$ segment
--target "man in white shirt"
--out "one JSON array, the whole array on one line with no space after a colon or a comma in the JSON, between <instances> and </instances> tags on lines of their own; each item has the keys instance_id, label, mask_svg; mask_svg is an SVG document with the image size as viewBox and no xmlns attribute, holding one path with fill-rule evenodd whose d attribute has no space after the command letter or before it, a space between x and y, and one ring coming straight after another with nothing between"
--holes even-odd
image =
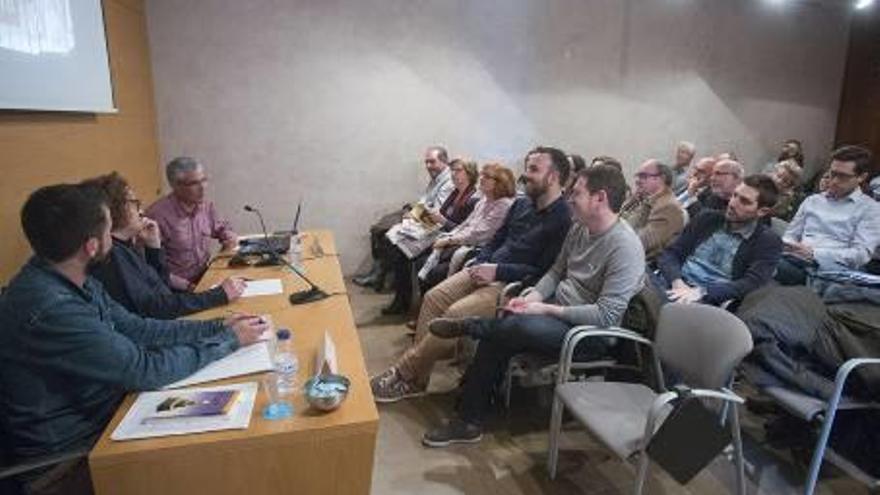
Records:
<instances>
[{"instance_id":1,"label":"man in white shirt","mask_svg":"<svg viewBox=\"0 0 880 495\"><path fill-rule=\"evenodd\" d=\"M844 146L832 152L828 186L825 192L813 195L804 200L783 236L785 254L778 267L776 279L784 285L804 285L809 270L858 270L868 263L880 242L880 204L861 192L860 186L867 178L872 156L868 149L858 146Z\"/></svg>"}]
</instances>

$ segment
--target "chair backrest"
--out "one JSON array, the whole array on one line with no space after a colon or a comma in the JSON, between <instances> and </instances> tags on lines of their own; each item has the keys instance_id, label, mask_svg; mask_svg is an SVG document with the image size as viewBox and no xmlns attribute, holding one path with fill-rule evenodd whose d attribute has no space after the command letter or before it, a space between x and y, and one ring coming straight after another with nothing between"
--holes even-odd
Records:
<instances>
[{"instance_id":1,"label":"chair backrest","mask_svg":"<svg viewBox=\"0 0 880 495\"><path fill-rule=\"evenodd\" d=\"M709 388L716 389L727 385L734 367L752 350L752 338L747 326L735 315L717 307L701 304L665 304L661 310L655 337L655 349L666 371L673 371L683 383L694 388Z\"/></svg>"}]
</instances>

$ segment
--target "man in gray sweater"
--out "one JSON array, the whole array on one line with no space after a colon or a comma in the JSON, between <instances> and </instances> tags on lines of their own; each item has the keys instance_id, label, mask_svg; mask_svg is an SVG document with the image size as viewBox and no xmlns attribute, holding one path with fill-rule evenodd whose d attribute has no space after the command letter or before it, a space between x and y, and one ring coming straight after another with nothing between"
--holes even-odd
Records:
<instances>
[{"instance_id":1,"label":"man in gray sweater","mask_svg":"<svg viewBox=\"0 0 880 495\"><path fill-rule=\"evenodd\" d=\"M505 308L506 315L499 319L476 318L434 319L428 329L439 338L455 338L466 335L480 340L475 359L466 372L456 418L423 436L423 444L430 447L443 447L453 443L476 443L482 438L481 421L488 411L492 390L512 356L526 351L556 356L560 351L566 331L577 325L613 326L619 324L630 300L643 286L645 255L639 238L629 225L617 216L626 192L626 183L620 171L611 167L597 166L579 172L570 198L576 222L570 230L559 255L551 268L532 289L511 300ZM587 357L597 357L605 351L603 341L597 341L587 350Z\"/></svg>"}]
</instances>

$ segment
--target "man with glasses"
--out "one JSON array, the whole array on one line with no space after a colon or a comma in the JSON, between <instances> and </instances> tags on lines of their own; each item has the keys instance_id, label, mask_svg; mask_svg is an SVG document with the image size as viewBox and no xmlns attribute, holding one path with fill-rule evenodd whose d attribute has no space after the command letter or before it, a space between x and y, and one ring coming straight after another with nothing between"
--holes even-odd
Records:
<instances>
[{"instance_id":1,"label":"man with glasses","mask_svg":"<svg viewBox=\"0 0 880 495\"><path fill-rule=\"evenodd\" d=\"M673 183L673 171L669 166L660 163L655 159L649 159L642 164L635 176L635 192L622 206L620 216L635 230L641 241L648 261L653 260L672 239L681 232L684 225L684 211L674 197L671 187Z\"/></svg>"},{"instance_id":2,"label":"man with glasses","mask_svg":"<svg viewBox=\"0 0 880 495\"><path fill-rule=\"evenodd\" d=\"M690 218L694 218L705 209L723 212L727 207L730 199L736 189L740 184L744 175L744 169L741 164L731 159L721 159L714 166L709 181L709 188L699 195L697 201L687 207L687 212Z\"/></svg>"},{"instance_id":3,"label":"man with glasses","mask_svg":"<svg viewBox=\"0 0 880 495\"><path fill-rule=\"evenodd\" d=\"M191 157L177 157L166 165L166 177L172 189L171 193L153 203L146 211L146 216L158 224L164 245L167 265L170 272L170 283L175 290L192 291L207 268L211 256L210 239L216 239L221 242L223 251L233 249L237 244L238 236L229 226L229 222L220 216L212 202L205 199L205 186L208 180L200 163Z\"/></svg>"},{"instance_id":4,"label":"man with glasses","mask_svg":"<svg viewBox=\"0 0 880 495\"><path fill-rule=\"evenodd\" d=\"M861 192L861 184L867 179L872 156L868 149L858 146L843 146L832 152L827 188L824 192L810 196L802 203L783 236L785 255L778 268L776 279L784 285L802 285L806 283L808 272L815 270L858 270L870 261L872 254L880 243L880 204Z\"/></svg>"}]
</instances>

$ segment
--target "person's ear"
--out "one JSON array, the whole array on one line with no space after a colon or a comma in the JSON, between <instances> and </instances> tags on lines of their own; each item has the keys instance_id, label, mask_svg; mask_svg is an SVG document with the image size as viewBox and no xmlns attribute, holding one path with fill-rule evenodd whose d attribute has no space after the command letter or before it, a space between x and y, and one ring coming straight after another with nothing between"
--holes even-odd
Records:
<instances>
[{"instance_id":1,"label":"person's ear","mask_svg":"<svg viewBox=\"0 0 880 495\"><path fill-rule=\"evenodd\" d=\"M859 184L863 184L867 179L868 177L868 173L866 172L861 174L858 177Z\"/></svg>"},{"instance_id":2,"label":"person's ear","mask_svg":"<svg viewBox=\"0 0 880 495\"><path fill-rule=\"evenodd\" d=\"M95 257L98 253L100 249L100 241L95 237L91 237L87 239L84 245L85 253L91 258Z\"/></svg>"}]
</instances>

